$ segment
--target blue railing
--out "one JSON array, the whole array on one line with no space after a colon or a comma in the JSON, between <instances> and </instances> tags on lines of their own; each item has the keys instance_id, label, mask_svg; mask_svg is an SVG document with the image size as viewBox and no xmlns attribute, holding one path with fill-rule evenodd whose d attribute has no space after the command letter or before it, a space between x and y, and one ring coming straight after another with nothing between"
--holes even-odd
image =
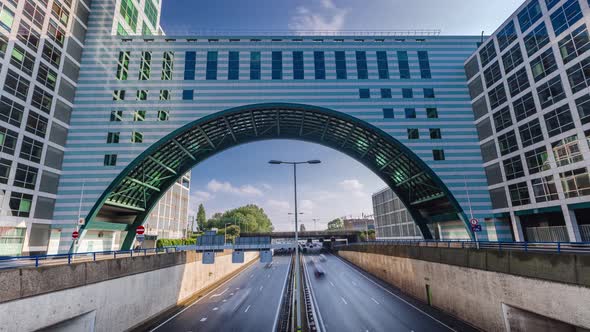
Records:
<instances>
[{"instance_id":1,"label":"blue railing","mask_svg":"<svg viewBox=\"0 0 590 332\"><path fill-rule=\"evenodd\" d=\"M564 252L577 253L590 253L590 242L511 242L489 241L445 240L375 240L364 242L352 243L347 245L362 245L368 244L383 245L400 245L430 247L451 248L474 249L483 249L510 250L530 251L553 252L560 253ZM345 247L346 245L339 245L334 248Z\"/></svg>"},{"instance_id":2,"label":"blue railing","mask_svg":"<svg viewBox=\"0 0 590 332\"><path fill-rule=\"evenodd\" d=\"M26 256L0 256L0 269L9 268L14 268L32 266L38 267L45 262L65 263L70 264L77 259L86 258L84 261L96 261L98 259L116 258L123 255L132 257L134 256L146 256L149 254L157 254L181 251L185 251L186 249L182 247L170 246L172 247L141 249L125 250L92 252L72 253Z\"/></svg>"}]
</instances>

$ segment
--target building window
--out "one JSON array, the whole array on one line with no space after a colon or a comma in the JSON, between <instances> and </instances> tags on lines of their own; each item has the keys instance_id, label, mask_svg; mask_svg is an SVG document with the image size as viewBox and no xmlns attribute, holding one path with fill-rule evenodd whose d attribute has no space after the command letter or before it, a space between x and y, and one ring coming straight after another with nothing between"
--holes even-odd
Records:
<instances>
[{"instance_id":1,"label":"building window","mask_svg":"<svg viewBox=\"0 0 590 332\"><path fill-rule=\"evenodd\" d=\"M171 100L170 90L160 90L159 99L159 100L164 101Z\"/></svg>"},{"instance_id":2,"label":"building window","mask_svg":"<svg viewBox=\"0 0 590 332\"><path fill-rule=\"evenodd\" d=\"M381 88L381 98L386 99L391 99L392 97L392 92L390 88Z\"/></svg>"},{"instance_id":3,"label":"building window","mask_svg":"<svg viewBox=\"0 0 590 332\"><path fill-rule=\"evenodd\" d=\"M399 72L400 70L400 79L411 79L409 64L408 56L407 51L398 51L397 53Z\"/></svg>"},{"instance_id":4,"label":"building window","mask_svg":"<svg viewBox=\"0 0 590 332\"><path fill-rule=\"evenodd\" d=\"M151 63L152 53L150 52L144 52L146 51L142 52L140 65L139 80L148 80L150 79L151 71Z\"/></svg>"},{"instance_id":5,"label":"building window","mask_svg":"<svg viewBox=\"0 0 590 332\"><path fill-rule=\"evenodd\" d=\"M25 102L26 100L30 84L30 81L29 81L20 75L13 71L9 69L5 81L4 86L4 90L12 94Z\"/></svg>"},{"instance_id":6,"label":"building window","mask_svg":"<svg viewBox=\"0 0 590 332\"><path fill-rule=\"evenodd\" d=\"M548 201L557 200L558 196L554 178L552 175L540 178L531 180L533 192L534 193L536 202L539 203Z\"/></svg>"},{"instance_id":7,"label":"building window","mask_svg":"<svg viewBox=\"0 0 590 332\"><path fill-rule=\"evenodd\" d=\"M217 76L218 56L218 52L214 51L210 51L208 52L207 53L206 74L206 80L217 80Z\"/></svg>"},{"instance_id":8,"label":"building window","mask_svg":"<svg viewBox=\"0 0 590 332\"><path fill-rule=\"evenodd\" d=\"M17 133L11 130L1 127L0 128L0 152L12 155L14 155L15 150L18 137Z\"/></svg>"},{"instance_id":9,"label":"building window","mask_svg":"<svg viewBox=\"0 0 590 332\"><path fill-rule=\"evenodd\" d=\"M545 0L546 5L549 12L558 2L559 4L560 0L559 0Z\"/></svg>"},{"instance_id":10,"label":"building window","mask_svg":"<svg viewBox=\"0 0 590 332\"><path fill-rule=\"evenodd\" d=\"M169 111L165 110L159 110L157 114L158 114L157 117L158 121L168 121L169 119Z\"/></svg>"},{"instance_id":11,"label":"building window","mask_svg":"<svg viewBox=\"0 0 590 332\"><path fill-rule=\"evenodd\" d=\"M118 23L117 26L117 28L116 35L121 36L127 36L128 34L128 33L125 29L121 24L122 23Z\"/></svg>"},{"instance_id":12,"label":"building window","mask_svg":"<svg viewBox=\"0 0 590 332\"><path fill-rule=\"evenodd\" d=\"M378 74L379 79L390 79L389 70L387 56L387 55L386 51L377 51L376 54L377 56Z\"/></svg>"},{"instance_id":13,"label":"building window","mask_svg":"<svg viewBox=\"0 0 590 332\"><path fill-rule=\"evenodd\" d=\"M520 156L517 156L510 158L503 161L503 165L507 181L508 180L516 179L525 175L524 170Z\"/></svg>"},{"instance_id":14,"label":"building window","mask_svg":"<svg viewBox=\"0 0 590 332\"><path fill-rule=\"evenodd\" d=\"M513 103L513 107L515 115L517 121L520 121L532 115L537 113L537 112L532 93L529 93L520 98Z\"/></svg>"},{"instance_id":15,"label":"building window","mask_svg":"<svg viewBox=\"0 0 590 332\"><path fill-rule=\"evenodd\" d=\"M133 32L135 32L137 27L138 19L138 11L133 2L133 0L121 0L120 13L126 22Z\"/></svg>"},{"instance_id":16,"label":"building window","mask_svg":"<svg viewBox=\"0 0 590 332\"><path fill-rule=\"evenodd\" d=\"M590 37L586 25L584 24L560 40L558 44L560 52L565 65L587 51L590 47Z\"/></svg>"},{"instance_id":17,"label":"building window","mask_svg":"<svg viewBox=\"0 0 590 332\"><path fill-rule=\"evenodd\" d=\"M370 89L368 89L362 88L364 89L359 89L359 98L364 99L369 99L370 97Z\"/></svg>"},{"instance_id":18,"label":"building window","mask_svg":"<svg viewBox=\"0 0 590 332\"><path fill-rule=\"evenodd\" d=\"M239 68L240 64L239 57L239 52L235 51L231 51L229 52L228 63L228 80L239 80Z\"/></svg>"},{"instance_id":19,"label":"building window","mask_svg":"<svg viewBox=\"0 0 590 332\"><path fill-rule=\"evenodd\" d=\"M495 127L496 128L496 132L499 132L511 126L513 124L510 112L509 107L504 107L504 108L500 110L493 114L493 118Z\"/></svg>"},{"instance_id":20,"label":"building window","mask_svg":"<svg viewBox=\"0 0 590 332\"><path fill-rule=\"evenodd\" d=\"M402 94L403 98L408 99L413 98L413 89L409 88L402 88Z\"/></svg>"},{"instance_id":21,"label":"building window","mask_svg":"<svg viewBox=\"0 0 590 332\"><path fill-rule=\"evenodd\" d=\"M542 108L546 108L564 99L565 97L565 92L562 85L559 75L542 84L537 87L537 93L539 97L540 103Z\"/></svg>"},{"instance_id":22,"label":"building window","mask_svg":"<svg viewBox=\"0 0 590 332\"><path fill-rule=\"evenodd\" d=\"M16 192L12 192L10 199L9 204L11 211L12 216L17 217L29 217L31 209L33 196L32 195Z\"/></svg>"},{"instance_id":23,"label":"building window","mask_svg":"<svg viewBox=\"0 0 590 332\"><path fill-rule=\"evenodd\" d=\"M123 111L121 110L112 110L110 116L110 121L113 122L121 122L123 118Z\"/></svg>"},{"instance_id":24,"label":"building window","mask_svg":"<svg viewBox=\"0 0 590 332\"><path fill-rule=\"evenodd\" d=\"M25 17L32 21L32 23L40 29L42 29L45 18L46 8L32 0L26 0L23 9L23 13ZM0 14L0 24L9 31L12 24L13 19L14 15L11 11L5 12L6 8L5 6Z\"/></svg>"},{"instance_id":25,"label":"building window","mask_svg":"<svg viewBox=\"0 0 590 332\"><path fill-rule=\"evenodd\" d=\"M0 26L7 30L9 33L11 30L11 28L14 21L14 13L10 10L4 5L0 10ZM26 10L22 13L26 14ZM27 7L27 5L24 6Z\"/></svg>"},{"instance_id":26,"label":"building window","mask_svg":"<svg viewBox=\"0 0 590 332\"><path fill-rule=\"evenodd\" d=\"M110 144L115 144L119 143L120 133L118 132L109 132L107 135L107 143Z\"/></svg>"},{"instance_id":27,"label":"building window","mask_svg":"<svg viewBox=\"0 0 590 332\"><path fill-rule=\"evenodd\" d=\"M427 118L431 119L435 119L438 118L438 113L437 108L432 108L426 108L426 110Z\"/></svg>"},{"instance_id":28,"label":"building window","mask_svg":"<svg viewBox=\"0 0 590 332\"><path fill-rule=\"evenodd\" d=\"M430 138L433 139L442 139L441 130L437 128L433 128L429 129L430 134Z\"/></svg>"},{"instance_id":29,"label":"building window","mask_svg":"<svg viewBox=\"0 0 590 332\"><path fill-rule=\"evenodd\" d=\"M502 73L500 69L499 63L497 61L490 65L484 72L484 77L486 84L488 88L492 86L502 78Z\"/></svg>"},{"instance_id":30,"label":"building window","mask_svg":"<svg viewBox=\"0 0 590 332\"><path fill-rule=\"evenodd\" d=\"M183 90L183 94L182 96L183 100L193 100L194 98L194 90Z\"/></svg>"},{"instance_id":31,"label":"building window","mask_svg":"<svg viewBox=\"0 0 590 332\"><path fill-rule=\"evenodd\" d=\"M559 36L563 32L580 20L583 16L581 8L579 4L578 0L567 0L561 7L557 9L552 13L550 17L555 34L555 36Z\"/></svg>"},{"instance_id":32,"label":"building window","mask_svg":"<svg viewBox=\"0 0 590 332\"><path fill-rule=\"evenodd\" d=\"M416 112L415 108L405 108L404 113L405 111L405 118L409 119L412 118L416 118Z\"/></svg>"},{"instance_id":33,"label":"building window","mask_svg":"<svg viewBox=\"0 0 590 332\"><path fill-rule=\"evenodd\" d=\"M143 133L137 131L133 131L131 137L131 142L134 143L143 143Z\"/></svg>"},{"instance_id":34,"label":"building window","mask_svg":"<svg viewBox=\"0 0 590 332\"><path fill-rule=\"evenodd\" d=\"M527 74L525 68L518 71L510 77L509 77L507 81L511 98L530 87Z\"/></svg>"},{"instance_id":35,"label":"building window","mask_svg":"<svg viewBox=\"0 0 590 332\"><path fill-rule=\"evenodd\" d=\"M40 163L42 153L43 149L43 143L40 142L25 136L22 143L21 147L20 158L31 161L36 163Z\"/></svg>"},{"instance_id":36,"label":"building window","mask_svg":"<svg viewBox=\"0 0 590 332\"><path fill-rule=\"evenodd\" d=\"M107 154L104 156L104 160L103 165L106 166L116 166L117 160L117 155L115 154Z\"/></svg>"},{"instance_id":37,"label":"building window","mask_svg":"<svg viewBox=\"0 0 590 332\"><path fill-rule=\"evenodd\" d=\"M428 52L426 51L418 51L419 67L420 67L421 77L423 79L428 79L432 78L430 65L429 60Z\"/></svg>"},{"instance_id":38,"label":"building window","mask_svg":"<svg viewBox=\"0 0 590 332\"><path fill-rule=\"evenodd\" d=\"M116 101L120 101L125 100L125 90L115 90L113 93L113 100Z\"/></svg>"},{"instance_id":39,"label":"building window","mask_svg":"<svg viewBox=\"0 0 590 332\"><path fill-rule=\"evenodd\" d=\"M501 51L502 51L507 47L515 40L517 39L517 35L514 22L510 21L504 28L498 32L497 37L498 44Z\"/></svg>"},{"instance_id":40,"label":"building window","mask_svg":"<svg viewBox=\"0 0 590 332\"><path fill-rule=\"evenodd\" d=\"M41 37L40 38L40 34L23 20L21 20L17 34L17 39L21 41L25 45L31 49L37 51ZM46 44L51 45L47 41ZM25 7L27 6L25 3Z\"/></svg>"},{"instance_id":41,"label":"building window","mask_svg":"<svg viewBox=\"0 0 590 332\"><path fill-rule=\"evenodd\" d=\"M542 13L540 5L538 1L539 0L535 0L531 2L516 15L518 19L521 31L523 33L529 28L538 20L542 17Z\"/></svg>"},{"instance_id":42,"label":"building window","mask_svg":"<svg viewBox=\"0 0 590 332\"><path fill-rule=\"evenodd\" d=\"M529 173L529 174L533 174L550 169L549 158L546 148L544 146L534 149L525 153L525 159Z\"/></svg>"},{"instance_id":43,"label":"building window","mask_svg":"<svg viewBox=\"0 0 590 332\"><path fill-rule=\"evenodd\" d=\"M34 167L29 166L19 163L16 170L14 182L13 183L14 185L22 188L34 190L37 178L38 173L38 169Z\"/></svg>"},{"instance_id":44,"label":"building window","mask_svg":"<svg viewBox=\"0 0 590 332\"><path fill-rule=\"evenodd\" d=\"M571 114L570 110L568 105L564 105L544 115L544 116L549 138L559 134L567 131L575 127Z\"/></svg>"},{"instance_id":45,"label":"building window","mask_svg":"<svg viewBox=\"0 0 590 332\"><path fill-rule=\"evenodd\" d=\"M35 57L16 44L15 44L12 51L10 62L15 68L19 69L28 75L32 75L35 62Z\"/></svg>"},{"instance_id":46,"label":"building window","mask_svg":"<svg viewBox=\"0 0 590 332\"><path fill-rule=\"evenodd\" d=\"M20 127L24 111L24 107L16 102L13 101L6 97L2 96L0 100L0 118L3 122L11 124L16 127Z\"/></svg>"},{"instance_id":47,"label":"building window","mask_svg":"<svg viewBox=\"0 0 590 332\"><path fill-rule=\"evenodd\" d=\"M11 160L0 158L0 183L3 184L7 184L11 168L12 162Z\"/></svg>"},{"instance_id":48,"label":"building window","mask_svg":"<svg viewBox=\"0 0 590 332\"><path fill-rule=\"evenodd\" d=\"M65 37L65 30L63 29L56 23L52 20L50 20L48 26L47 31L47 35L52 38L49 38L52 40L61 47L65 46L64 45Z\"/></svg>"},{"instance_id":49,"label":"building window","mask_svg":"<svg viewBox=\"0 0 590 332\"><path fill-rule=\"evenodd\" d=\"M162 70L161 80L172 80L174 64L174 52L168 51L167 51L163 53ZM145 1L149 1L151 0L147 0Z\"/></svg>"},{"instance_id":50,"label":"building window","mask_svg":"<svg viewBox=\"0 0 590 332\"><path fill-rule=\"evenodd\" d=\"M148 94L148 90L137 90L136 97L137 100L139 101L143 101L147 100Z\"/></svg>"},{"instance_id":51,"label":"building window","mask_svg":"<svg viewBox=\"0 0 590 332\"><path fill-rule=\"evenodd\" d=\"M251 52L250 55L250 80L260 80L261 78L261 53L259 52Z\"/></svg>"},{"instance_id":52,"label":"building window","mask_svg":"<svg viewBox=\"0 0 590 332\"><path fill-rule=\"evenodd\" d=\"M347 79L347 70L345 52L343 51L335 51L335 56L336 74L336 78L339 79Z\"/></svg>"},{"instance_id":53,"label":"building window","mask_svg":"<svg viewBox=\"0 0 590 332\"><path fill-rule=\"evenodd\" d=\"M325 73L325 59L324 52L318 51L314 51L314 56L315 78L315 79L320 80L322 80L326 78Z\"/></svg>"},{"instance_id":54,"label":"building window","mask_svg":"<svg viewBox=\"0 0 590 332\"><path fill-rule=\"evenodd\" d=\"M293 78L296 80L303 80L304 78L304 65L303 52L301 51L294 51L293 54Z\"/></svg>"},{"instance_id":55,"label":"building window","mask_svg":"<svg viewBox=\"0 0 590 332\"><path fill-rule=\"evenodd\" d=\"M42 111L48 114L50 113L53 98L51 94L37 86L35 86L32 97L31 102L32 105Z\"/></svg>"},{"instance_id":56,"label":"building window","mask_svg":"<svg viewBox=\"0 0 590 332\"><path fill-rule=\"evenodd\" d=\"M119 52L118 62L116 75L116 79L121 80L127 80L128 76L128 72L130 59L130 52L128 51L124 51L126 52L120 51L122 52Z\"/></svg>"},{"instance_id":57,"label":"building window","mask_svg":"<svg viewBox=\"0 0 590 332\"><path fill-rule=\"evenodd\" d=\"M556 142L552 143L553 152L557 167L565 166L574 163L584 160L583 156L579 148L577 135L572 135L572 136L562 139Z\"/></svg>"},{"instance_id":58,"label":"building window","mask_svg":"<svg viewBox=\"0 0 590 332\"><path fill-rule=\"evenodd\" d=\"M498 142L500 150L501 155L503 155L503 156L518 150L518 146L516 138L516 136L513 130L512 130L498 137Z\"/></svg>"},{"instance_id":59,"label":"building window","mask_svg":"<svg viewBox=\"0 0 590 332\"><path fill-rule=\"evenodd\" d=\"M44 117L32 111L29 111L25 130L29 132L42 138L44 138L47 131L48 124L48 120Z\"/></svg>"},{"instance_id":60,"label":"building window","mask_svg":"<svg viewBox=\"0 0 590 332\"><path fill-rule=\"evenodd\" d=\"M190 51L185 53L185 61L184 76L184 80L194 80L195 78L196 55L196 52L192 51Z\"/></svg>"},{"instance_id":61,"label":"building window","mask_svg":"<svg viewBox=\"0 0 590 332\"><path fill-rule=\"evenodd\" d=\"M37 81L52 91L54 91L55 88L57 83L57 73L51 69L46 65L44 63L40 63L39 66L37 76Z\"/></svg>"},{"instance_id":62,"label":"building window","mask_svg":"<svg viewBox=\"0 0 590 332\"><path fill-rule=\"evenodd\" d=\"M282 52L280 51L273 51L271 57L272 55L272 74L271 76L273 80L282 80L283 78L283 61Z\"/></svg>"},{"instance_id":63,"label":"building window","mask_svg":"<svg viewBox=\"0 0 590 332\"><path fill-rule=\"evenodd\" d=\"M590 57L585 59L584 59L578 63L573 65L571 68L567 69L567 74L570 85L574 94L578 92L587 88L590 84Z\"/></svg>"},{"instance_id":64,"label":"building window","mask_svg":"<svg viewBox=\"0 0 590 332\"><path fill-rule=\"evenodd\" d=\"M383 114L384 118L394 118L394 109L392 108L384 108L383 110Z\"/></svg>"},{"instance_id":65,"label":"building window","mask_svg":"<svg viewBox=\"0 0 590 332\"><path fill-rule=\"evenodd\" d=\"M158 11L157 7L153 4L152 0L145 0L145 3L144 12L149 21L153 27L156 27L158 18ZM158 1L160 0L155 0Z\"/></svg>"},{"instance_id":66,"label":"building window","mask_svg":"<svg viewBox=\"0 0 590 332\"><path fill-rule=\"evenodd\" d=\"M356 55L357 75L358 79L368 79L368 69L367 65L366 52L362 51L356 51Z\"/></svg>"},{"instance_id":67,"label":"building window","mask_svg":"<svg viewBox=\"0 0 590 332\"><path fill-rule=\"evenodd\" d=\"M528 189L526 182L522 182L515 184L511 185L508 187L512 205L515 206L525 205L530 204L530 197Z\"/></svg>"},{"instance_id":68,"label":"building window","mask_svg":"<svg viewBox=\"0 0 590 332\"><path fill-rule=\"evenodd\" d=\"M544 137L543 136L542 130L540 125L540 121L537 119L535 119L519 127L519 130L522 144L525 148L531 145L542 141Z\"/></svg>"},{"instance_id":69,"label":"building window","mask_svg":"<svg viewBox=\"0 0 590 332\"><path fill-rule=\"evenodd\" d=\"M517 44L513 47L502 56L502 60L504 65L505 74L507 74L511 71L518 66L523 63L523 59L521 50L519 44Z\"/></svg>"},{"instance_id":70,"label":"building window","mask_svg":"<svg viewBox=\"0 0 590 332\"><path fill-rule=\"evenodd\" d=\"M145 121L146 115L146 111L144 110L136 110L138 111L134 111L133 121L139 122L144 121Z\"/></svg>"},{"instance_id":71,"label":"building window","mask_svg":"<svg viewBox=\"0 0 590 332\"><path fill-rule=\"evenodd\" d=\"M586 124L590 122L590 95L587 95L587 94L575 100L577 110L582 124Z\"/></svg>"},{"instance_id":72,"label":"building window","mask_svg":"<svg viewBox=\"0 0 590 332\"><path fill-rule=\"evenodd\" d=\"M492 110L499 106L505 102L507 101L506 91L505 90L504 85L505 84L501 83L499 85L489 91L488 95L490 102L490 106Z\"/></svg>"},{"instance_id":73,"label":"building window","mask_svg":"<svg viewBox=\"0 0 590 332\"><path fill-rule=\"evenodd\" d=\"M527 51L528 56L531 56L543 47L549 43L549 37L545 23L542 23L536 27L528 35L524 37L524 41L525 47Z\"/></svg>"},{"instance_id":74,"label":"building window","mask_svg":"<svg viewBox=\"0 0 590 332\"><path fill-rule=\"evenodd\" d=\"M547 76L552 73L557 69L557 64L553 52L552 48L549 48L536 58L532 60L530 64L533 77L536 82Z\"/></svg>"},{"instance_id":75,"label":"building window","mask_svg":"<svg viewBox=\"0 0 590 332\"><path fill-rule=\"evenodd\" d=\"M424 97L425 98L430 99L435 98L434 88L425 88L423 89Z\"/></svg>"},{"instance_id":76,"label":"building window","mask_svg":"<svg viewBox=\"0 0 590 332\"><path fill-rule=\"evenodd\" d=\"M564 172L560 174L561 181L565 196L565 198L571 198L583 196L590 195L590 177L586 168L580 168L578 169Z\"/></svg>"},{"instance_id":77,"label":"building window","mask_svg":"<svg viewBox=\"0 0 590 332\"><path fill-rule=\"evenodd\" d=\"M433 158L434 161L442 161L446 160L444 150L440 149L434 149L436 150L432 150Z\"/></svg>"},{"instance_id":78,"label":"building window","mask_svg":"<svg viewBox=\"0 0 590 332\"><path fill-rule=\"evenodd\" d=\"M415 139L419 139L419 129L415 128L409 128L408 127L407 132L408 139L414 140Z\"/></svg>"}]
</instances>

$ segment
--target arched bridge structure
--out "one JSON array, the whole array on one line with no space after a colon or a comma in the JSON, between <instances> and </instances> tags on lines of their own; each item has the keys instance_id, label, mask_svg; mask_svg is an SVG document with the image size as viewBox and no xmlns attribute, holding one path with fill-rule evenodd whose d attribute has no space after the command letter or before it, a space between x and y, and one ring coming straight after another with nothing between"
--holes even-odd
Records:
<instances>
[{"instance_id":1,"label":"arched bridge structure","mask_svg":"<svg viewBox=\"0 0 590 332\"><path fill-rule=\"evenodd\" d=\"M103 193L87 215L82 231L87 228L96 229L98 224L123 224L127 234L122 244L123 249L129 248L133 242L136 228L141 225L164 193L185 173L206 159L231 147L257 141L275 139L291 139L317 143L342 152L360 162L381 178L397 195L407 208L425 238L433 238L428 225L438 220L466 220L462 208L448 188L429 166L406 146L384 131L356 117L330 109L309 105L281 103L265 103L237 107L214 113L191 122L173 131L150 146L124 168Z\"/></svg>"}]
</instances>

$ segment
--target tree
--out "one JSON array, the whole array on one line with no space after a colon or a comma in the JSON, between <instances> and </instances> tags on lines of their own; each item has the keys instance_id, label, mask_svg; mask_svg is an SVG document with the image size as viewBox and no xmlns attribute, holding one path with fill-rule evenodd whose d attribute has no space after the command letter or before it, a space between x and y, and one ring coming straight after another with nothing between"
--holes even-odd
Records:
<instances>
[{"instance_id":1,"label":"tree","mask_svg":"<svg viewBox=\"0 0 590 332\"><path fill-rule=\"evenodd\" d=\"M215 213L207 222L206 228L209 229L213 228L224 229L226 224L230 224L238 226L241 230L242 233L251 232L271 232L273 229L272 223L262 208L252 204L230 210L223 213Z\"/></svg>"},{"instance_id":2,"label":"tree","mask_svg":"<svg viewBox=\"0 0 590 332\"><path fill-rule=\"evenodd\" d=\"M298 231L302 232L306 231L306 228L304 224L300 224L300 230Z\"/></svg>"},{"instance_id":3,"label":"tree","mask_svg":"<svg viewBox=\"0 0 590 332\"><path fill-rule=\"evenodd\" d=\"M328 231L342 230L344 227L342 220L339 218L333 220L328 223Z\"/></svg>"},{"instance_id":4,"label":"tree","mask_svg":"<svg viewBox=\"0 0 590 332\"><path fill-rule=\"evenodd\" d=\"M202 231L205 227L207 222L206 213L203 204L201 203L198 208L197 219L197 224L200 231Z\"/></svg>"},{"instance_id":5,"label":"tree","mask_svg":"<svg viewBox=\"0 0 590 332\"><path fill-rule=\"evenodd\" d=\"M238 226L234 225L228 225L228 227L223 229L219 231L219 235L225 235L226 237L226 241L229 243L233 243L236 237L239 237L240 233L240 229Z\"/></svg>"},{"instance_id":6,"label":"tree","mask_svg":"<svg viewBox=\"0 0 590 332\"><path fill-rule=\"evenodd\" d=\"M371 229L370 228L368 232L369 236L369 240L375 240L376 238L375 234L375 230ZM362 231L360 234L360 240L363 241L367 241L366 231Z\"/></svg>"}]
</instances>

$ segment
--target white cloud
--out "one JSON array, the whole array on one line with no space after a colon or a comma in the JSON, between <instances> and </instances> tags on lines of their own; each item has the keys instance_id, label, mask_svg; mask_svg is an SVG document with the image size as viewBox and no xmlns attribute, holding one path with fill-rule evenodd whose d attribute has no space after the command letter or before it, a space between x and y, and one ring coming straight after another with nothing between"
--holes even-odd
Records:
<instances>
[{"instance_id":1,"label":"white cloud","mask_svg":"<svg viewBox=\"0 0 590 332\"><path fill-rule=\"evenodd\" d=\"M214 197L211 193L204 191L192 191L189 200L189 214L192 215L196 215L197 213L199 204L203 203L209 200L214 198Z\"/></svg>"},{"instance_id":2,"label":"white cloud","mask_svg":"<svg viewBox=\"0 0 590 332\"><path fill-rule=\"evenodd\" d=\"M301 200L299 204L299 210L305 214L312 215L313 213L314 204L313 201L309 200Z\"/></svg>"},{"instance_id":3,"label":"white cloud","mask_svg":"<svg viewBox=\"0 0 590 332\"><path fill-rule=\"evenodd\" d=\"M213 179L208 183L207 187L210 191L215 192L219 192L228 193L245 196L262 196L263 194L261 190L251 185L245 185L237 187L233 186L230 182L220 182L215 179Z\"/></svg>"},{"instance_id":4,"label":"white cloud","mask_svg":"<svg viewBox=\"0 0 590 332\"><path fill-rule=\"evenodd\" d=\"M296 8L296 14L292 17L288 26L290 30L301 33L313 31L339 31L343 29L349 10L344 8L338 8L332 0L321 0L319 7L312 9L302 6Z\"/></svg>"},{"instance_id":5,"label":"white cloud","mask_svg":"<svg viewBox=\"0 0 590 332\"><path fill-rule=\"evenodd\" d=\"M262 183L261 186L266 190L271 190L272 188L272 186L270 184L266 183Z\"/></svg>"},{"instance_id":6,"label":"white cloud","mask_svg":"<svg viewBox=\"0 0 590 332\"><path fill-rule=\"evenodd\" d=\"M273 200L272 199L267 201L267 205L272 209L284 211L288 211L290 209L290 205L289 202L285 201Z\"/></svg>"},{"instance_id":7,"label":"white cloud","mask_svg":"<svg viewBox=\"0 0 590 332\"><path fill-rule=\"evenodd\" d=\"M341 181L339 184L341 188L349 192L350 192L357 197L363 197L368 195L363 190L364 186L359 180L355 179L348 179Z\"/></svg>"}]
</instances>

